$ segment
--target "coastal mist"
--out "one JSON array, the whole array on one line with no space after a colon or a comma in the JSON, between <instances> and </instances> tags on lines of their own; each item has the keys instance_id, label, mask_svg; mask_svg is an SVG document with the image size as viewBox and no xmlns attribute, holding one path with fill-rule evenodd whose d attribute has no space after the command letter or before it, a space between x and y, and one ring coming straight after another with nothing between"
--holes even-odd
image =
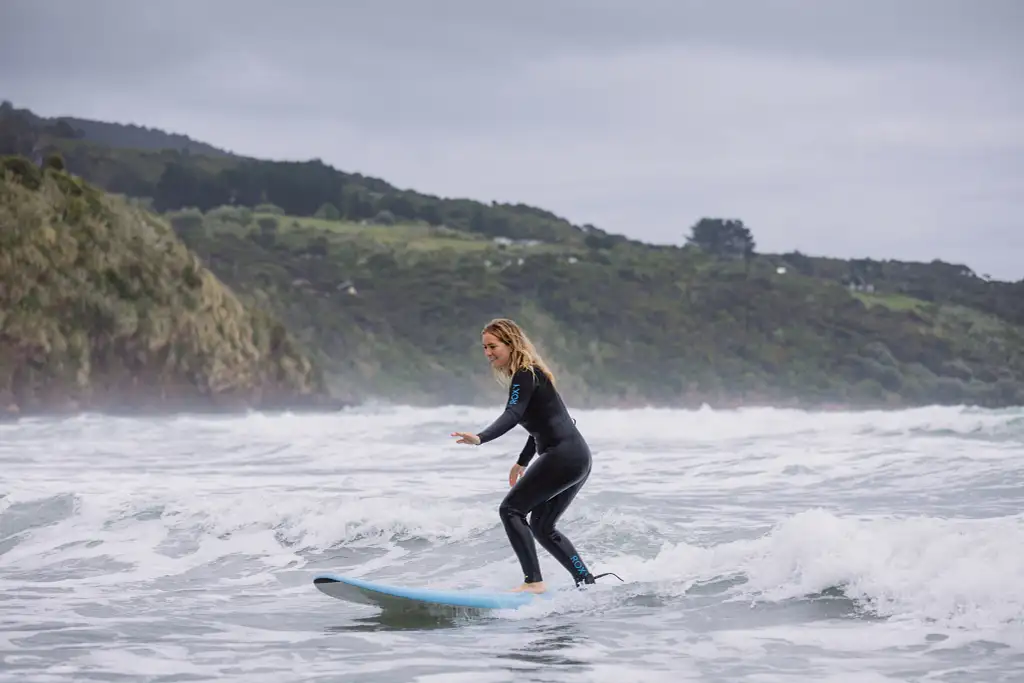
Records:
<instances>
[{"instance_id":1,"label":"coastal mist","mask_svg":"<svg viewBox=\"0 0 1024 683\"><path fill-rule=\"evenodd\" d=\"M456 445L450 432L482 430L499 411L474 408L362 406L334 413L126 418L87 415L64 419L26 418L0 427L0 681L13 683L103 681L333 682L720 681L877 683L883 681L1020 682L1024 663L1024 409L989 410L948 407L881 412L804 412L769 409L573 411L595 457L591 478L559 524L594 572L616 572L583 591L573 590L570 575L539 550L551 597L516 610L440 617L395 614L330 598L314 588L313 575L328 572L414 586L506 589L523 580L497 515L510 468L526 437L520 428L485 446Z\"/></svg>"}]
</instances>

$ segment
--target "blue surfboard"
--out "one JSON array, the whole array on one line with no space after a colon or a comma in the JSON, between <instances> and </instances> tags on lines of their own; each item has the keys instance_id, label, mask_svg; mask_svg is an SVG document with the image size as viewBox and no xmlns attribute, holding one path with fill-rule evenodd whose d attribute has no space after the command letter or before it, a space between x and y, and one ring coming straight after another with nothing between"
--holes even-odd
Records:
<instances>
[{"instance_id":1,"label":"blue surfboard","mask_svg":"<svg viewBox=\"0 0 1024 683\"><path fill-rule=\"evenodd\" d=\"M489 591L474 589L436 589L389 585L352 577L327 573L316 575L313 580L314 586L328 596L353 603L377 606L383 609L396 609L403 610L431 608L447 608L477 610L500 609L515 609L547 595L523 592Z\"/></svg>"}]
</instances>

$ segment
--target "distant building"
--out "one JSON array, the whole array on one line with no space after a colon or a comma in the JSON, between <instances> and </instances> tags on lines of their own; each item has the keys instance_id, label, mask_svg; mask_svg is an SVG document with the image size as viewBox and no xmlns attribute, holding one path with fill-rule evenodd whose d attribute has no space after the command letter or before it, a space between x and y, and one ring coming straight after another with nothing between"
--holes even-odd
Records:
<instances>
[{"instance_id":1,"label":"distant building","mask_svg":"<svg viewBox=\"0 0 1024 683\"><path fill-rule=\"evenodd\" d=\"M863 278L859 276L845 277L842 282L851 292L873 293L875 291L875 287L872 283L868 282Z\"/></svg>"}]
</instances>

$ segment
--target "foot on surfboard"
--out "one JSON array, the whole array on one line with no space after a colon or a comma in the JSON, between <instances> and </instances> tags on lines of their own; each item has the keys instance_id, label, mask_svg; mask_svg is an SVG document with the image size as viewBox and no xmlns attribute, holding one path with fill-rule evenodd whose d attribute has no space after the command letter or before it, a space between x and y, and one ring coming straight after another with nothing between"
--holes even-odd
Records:
<instances>
[{"instance_id":1,"label":"foot on surfboard","mask_svg":"<svg viewBox=\"0 0 1024 683\"><path fill-rule=\"evenodd\" d=\"M517 587L511 590L511 592L526 592L538 594L547 591L543 581L540 582L524 583Z\"/></svg>"}]
</instances>

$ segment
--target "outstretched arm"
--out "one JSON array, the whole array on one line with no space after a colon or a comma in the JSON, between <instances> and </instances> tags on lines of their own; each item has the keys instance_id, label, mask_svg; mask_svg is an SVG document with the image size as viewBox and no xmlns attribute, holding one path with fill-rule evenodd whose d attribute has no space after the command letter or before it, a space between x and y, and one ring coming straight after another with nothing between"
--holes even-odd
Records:
<instances>
[{"instance_id":1,"label":"outstretched arm","mask_svg":"<svg viewBox=\"0 0 1024 683\"><path fill-rule=\"evenodd\" d=\"M522 418L534 391L536 384L536 380L531 370L520 370L513 375L505 411L490 425L478 434L481 444L496 439L516 426Z\"/></svg>"}]
</instances>

